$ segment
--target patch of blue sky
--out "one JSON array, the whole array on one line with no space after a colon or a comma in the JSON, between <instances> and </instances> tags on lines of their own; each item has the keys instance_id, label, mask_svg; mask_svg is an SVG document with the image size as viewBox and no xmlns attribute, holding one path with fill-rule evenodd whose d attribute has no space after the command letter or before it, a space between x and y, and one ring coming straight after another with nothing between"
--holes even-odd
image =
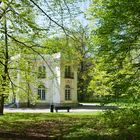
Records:
<instances>
[{"instance_id":1,"label":"patch of blue sky","mask_svg":"<svg viewBox=\"0 0 140 140\"><path fill-rule=\"evenodd\" d=\"M61 9L62 7L52 7L51 9L51 4L45 3L47 4L42 5L42 9L55 21L60 25L64 26L66 28L70 28L74 25L73 24L76 20L82 24L83 26L87 26L88 25L88 21L86 19L84 14L86 11L86 10L90 4L91 2L91 0L86 0L81 1L78 1L78 2L67 5L70 8L71 16L66 6L64 6L62 12ZM56 24L51 21L45 16L41 14L42 15L39 15L37 19L37 22L41 27L45 28L44 27L51 31L51 32L54 31L61 29ZM51 10L46 10L46 9L50 9ZM51 26L51 30L50 28Z\"/></svg>"},{"instance_id":2,"label":"patch of blue sky","mask_svg":"<svg viewBox=\"0 0 140 140\"><path fill-rule=\"evenodd\" d=\"M92 0L83 1L85 0L82 1L84 2L79 2L80 8L80 10L83 12L77 16L77 18L84 27L88 25L89 23L85 16L85 14L89 6L92 2Z\"/></svg>"},{"instance_id":3,"label":"patch of blue sky","mask_svg":"<svg viewBox=\"0 0 140 140\"><path fill-rule=\"evenodd\" d=\"M40 44L44 41L42 40L46 40L46 38L51 38L56 37L65 36L65 31L60 27L61 25L62 26L65 28L63 29L74 30L76 31L79 26L86 27L88 24L88 20L86 20L84 13L85 13L91 1L92 0L84 0L76 3L73 3L68 5L70 9L70 11L68 11L67 7L63 7L65 8L63 18L62 18L60 14L61 14L59 7L51 7L51 4L48 5L48 3L40 5L41 8L55 21L60 25L60 26L59 26L57 25L53 22L49 20L49 18L42 13L36 8L37 18L36 21L38 25L42 28L48 29L44 31L44 33L46 37L43 39L44 38L39 39L38 42L40 40ZM68 33L69 35L69 32Z\"/></svg>"}]
</instances>

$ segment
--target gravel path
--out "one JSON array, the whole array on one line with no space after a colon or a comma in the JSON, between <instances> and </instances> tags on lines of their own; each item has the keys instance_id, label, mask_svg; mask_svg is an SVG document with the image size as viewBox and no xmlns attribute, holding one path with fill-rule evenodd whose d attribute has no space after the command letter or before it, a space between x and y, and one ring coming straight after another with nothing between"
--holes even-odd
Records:
<instances>
[{"instance_id":1,"label":"gravel path","mask_svg":"<svg viewBox=\"0 0 140 140\"><path fill-rule=\"evenodd\" d=\"M4 112L14 112L12 113L17 112L33 113L49 113L50 111L50 109L36 109L22 108L6 108L5 107ZM94 112L101 111L103 110L89 109L72 109L69 111L73 113L76 112ZM60 110L57 112L68 112L65 110ZM54 111L55 113L55 110Z\"/></svg>"}]
</instances>

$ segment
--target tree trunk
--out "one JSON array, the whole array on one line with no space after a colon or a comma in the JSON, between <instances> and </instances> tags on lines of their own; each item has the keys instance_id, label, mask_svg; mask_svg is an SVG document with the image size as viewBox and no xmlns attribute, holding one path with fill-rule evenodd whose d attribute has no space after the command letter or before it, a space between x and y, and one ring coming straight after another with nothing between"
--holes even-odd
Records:
<instances>
[{"instance_id":1,"label":"tree trunk","mask_svg":"<svg viewBox=\"0 0 140 140\"><path fill-rule=\"evenodd\" d=\"M2 88L3 90L1 95L0 96L0 115L3 115L4 107L4 94L3 93L5 92L6 88L8 85L7 86L7 81L8 67L9 56L8 51L8 40L7 31L7 27L6 14L5 15L4 25L5 33L5 49L4 53L5 55L4 70L2 76L3 81Z\"/></svg>"},{"instance_id":2,"label":"tree trunk","mask_svg":"<svg viewBox=\"0 0 140 140\"><path fill-rule=\"evenodd\" d=\"M0 115L3 115L4 109L4 95L2 95L4 94L0 95Z\"/></svg>"},{"instance_id":3,"label":"tree trunk","mask_svg":"<svg viewBox=\"0 0 140 140\"><path fill-rule=\"evenodd\" d=\"M2 81L3 79L2 83L3 81L2 87L3 91L2 89L2 94L0 94L0 115L3 115L4 109L4 94L7 86L9 86L7 83L8 75L7 77L8 73L8 64L9 60L8 47L8 42L7 27L6 15L5 13L4 27L5 31L4 35L5 33L5 52L4 50L5 57L3 70L3 74L1 75L2 77Z\"/></svg>"}]
</instances>

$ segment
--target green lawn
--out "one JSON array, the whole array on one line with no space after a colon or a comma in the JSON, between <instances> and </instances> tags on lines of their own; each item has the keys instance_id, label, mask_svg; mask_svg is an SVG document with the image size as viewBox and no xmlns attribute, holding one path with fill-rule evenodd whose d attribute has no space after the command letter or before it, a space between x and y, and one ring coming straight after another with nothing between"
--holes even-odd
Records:
<instances>
[{"instance_id":1,"label":"green lawn","mask_svg":"<svg viewBox=\"0 0 140 140\"><path fill-rule=\"evenodd\" d=\"M126 140L139 140L140 138L140 109L135 108L137 109L122 109L114 111L99 112L95 113L96 112L84 113L30 113L7 113L2 116L0 116L0 138L5 137L7 140L9 136L14 137L13 140L15 140L15 138L35 139L46 139L46 138L58 140L60 139L79 140L121 140L119 139Z\"/></svg>"}]
</instances>

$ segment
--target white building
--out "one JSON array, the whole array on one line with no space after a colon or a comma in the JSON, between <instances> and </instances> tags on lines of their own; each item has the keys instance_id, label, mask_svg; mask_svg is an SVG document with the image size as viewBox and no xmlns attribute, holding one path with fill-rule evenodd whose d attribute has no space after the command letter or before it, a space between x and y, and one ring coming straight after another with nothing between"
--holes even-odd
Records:
<instances>
[{"instance_id":1,"label":"white building","mask_svg":"<svg viewBox=\"0 0 140 140\"><path fill-rule=\"evenodd\" d=\"M17 86L18 85L15 91L15 95L11 94L9 97L12 103L14 101L19 107L22 106L33 106L31 105L40 106L45 106L53 104L54 105L76 104L78 103L77 98L77 64L75 64L72 60L70 61L66 60L62 57L61 53L57 53L52 55L32 56L28 56L30 59L30 61L26 63L29 70L28 72L26 67L25 69L24 67L25 71L18 70L15 82Z\"/></svg>"}]
</instances>

